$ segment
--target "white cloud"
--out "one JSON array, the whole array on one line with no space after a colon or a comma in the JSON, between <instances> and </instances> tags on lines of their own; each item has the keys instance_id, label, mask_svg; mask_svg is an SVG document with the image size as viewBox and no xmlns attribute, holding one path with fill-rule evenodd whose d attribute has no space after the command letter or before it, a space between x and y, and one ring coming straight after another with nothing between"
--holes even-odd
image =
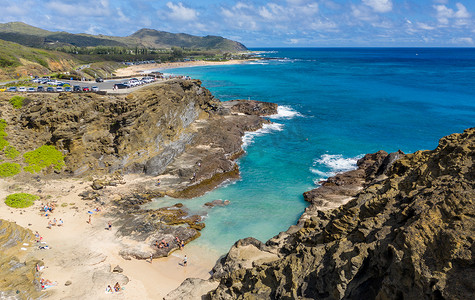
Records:
<instances>
[{"instance_id":1,"label":"white cloud","mask_svg":"<svg viewBox=\"0 0 475 300\"><path fill-rule=\"evenodd\" d=\"M362 0L362 2L366 5L370 7L376 12L380 13L384 13L388 12L392 10L392 1L390 0Z\"/></svg>"},{"instance_id":2,"label":"white cloud","mask_svg":"<svg viewBox=\"0 0 475 300\"><path fill-rule=\"evenodd\" d=\"M125 22L127 23L131 21L130 18L129 18L122 12L121 8L117 8L117 14L119 17L119 21L121 22Z\"/></svg>"},{"instance_id":3,"label":"white cloud","mask_svg":"<svg viewBox=\"0 0 475 300\"><path fill-rule=\"evenodd\" d=\"M460 3L456 3L456 6L458 10L455 14L454 17L457 18L469 18L471 17L470 13L469 13L464 5Z\"/></svg>"},{"instance_id":4,"label":"white cloud","mask_svg":"<svg viewBox=\"0 0 475 300\"><path fill-rule=\"evenodd\" d=\"M46 9L58 12L62 16L80 16L84 18L89 16L98 17L109 16L110 14L109 2L106 0L98 1L89 1L86 3L82 3L79 6L77 2L71 3L67 3L60 1L52 1L45 4Z\"/></svg>"},{"instance_id":5,"label":"white cloud","mask_svg":"<svg viewBox=\"0 0 475 300\"><path fill-rule=\"evenodd\" d=\"M474 43L473 39L470 37L462 37L458 38L455 38L451 39L451 43L456 44L464 44L473 45Z\"/></svg>"},{"instance_id":6,"label":"white cloud","mask_svg":"<svg viewBox=\"0 0 475 300\"><path fill-rule=\"evenodd\" d=\"M454 14L454 11L444 5L437 5L433 7L436 9L437 13L437 19L439 23L443 25L447 25L449 22L449 18L452 18Z\"/></svg>"},{"instance_id":7,"label":"white cloud","mask_svg":"<svg viewBox=\"0 0 475 300\"><path fill-rule=\"evenodd\" d=\"M418 28L425 30L433 30L436 28L425 23L419 22L418 22L416 23Z\"/></svg>"},{"instance_id":8,"label":"white cloud","mask_svg":"<svg viewBox=\"0 0 475 300\"><path fill-rule=\"evenodd\" d=\"M191 8L186 7L180 2L176 5L169 1L166 5L171 11L170 15L169 13L169 18L179 21L191 21L196 20L198 16L198 12Z\"/></svg>"},{"instance_id":9,"label":"white cloud","mask_svg":"<svg viewBox=\"0 0 475 300\"><path fill-rule=\"evenodd\" d=\"M370 9L365 6L358 6L352 5L351 9L352 11L352 15L356 18L360 20L367 21L375 21L377 20L377 16L374 15L370 10Z\"/></svg>"},{"instance_id":10,"label":"white cloud","mask_svg":"<svg viewBox=\"0 0 475 300\"><path fill-rule=\"evenodd\" d=\"M448 26L451 19L455 20L454 26L462 26L469 25L470 23L471 14L469 13L464 5L460 3L456 3L457 11L455 11L451 8L450 8L445 5L435 5L433 6L437 13L436 16L437 20L441 26Z\"/></svg>"}]
</instances>

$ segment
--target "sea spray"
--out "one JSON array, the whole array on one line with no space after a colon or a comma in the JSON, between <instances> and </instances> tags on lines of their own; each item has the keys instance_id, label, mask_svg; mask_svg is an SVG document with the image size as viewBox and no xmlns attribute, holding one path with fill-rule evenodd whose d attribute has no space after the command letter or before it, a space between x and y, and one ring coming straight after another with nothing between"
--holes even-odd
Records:
<instances>
[{"instance_id":1,"label":"sea spray","mask_svg":"<svg viewBox=\"0 0 475 300\"><path fill-rule=\"evenodd\" d=\"M314 160L312 167L310 170L313 174L320 176L318 178L314 179L314 183L318 185L322 181L327 179L330 177L340 173L356 169L357 167L356 163L358 159L362 157L362 154L356 157L348 158L344 158L343 155L337 154L323 154L318 158Z\"/></svg>"},{"instance_id":2,"label":"sea spray","mask_svg":"<svg viewBox=\"0 0 475 300\"><path fill-rule=\"evenodd\" d=\"M271 133L274 131L282 131L284 126L283 124L277 123L271 123L267 124L264 124L262 128L256 131L248 132L247 131L243 137L242 138L243 143L241 148L245 149L251 144L252 144L255 137L260 136Z\"/></svg>"},{"instance_id":3,"label":"sea spray","mask_svg":"<svg viewBox=\"0 0 475 300\"><path fill-rule=\"evenodd\" d=\"M295 117L302 117L304 116L290 106L286 105L279 105L277 109L277 114L272 115L268 116L268 118L273 119L291 119Z\"/></svg>"}]
</instances>

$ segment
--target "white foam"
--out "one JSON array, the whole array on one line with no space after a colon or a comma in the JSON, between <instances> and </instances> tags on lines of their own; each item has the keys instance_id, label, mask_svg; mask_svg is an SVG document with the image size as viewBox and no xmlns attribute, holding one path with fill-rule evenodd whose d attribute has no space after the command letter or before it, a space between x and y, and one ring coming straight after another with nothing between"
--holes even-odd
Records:
<instances>
[{"instance_id":1,"label":"white foam","mask_svg":"<svg viewBox=\"0 0 475 300\"><path fill-rule=\"evenodd\" d=\"M270 133L274 131L282 131L284 126L283 124L275 123L271 123L269 124L264 124L262 128L256 131L248 132L246 132L242 138L243 143L242 148L244 149L248 146L253 143L253 139L257 136L259 136Z\"/></svg>"},{"instance_id":2,"label":"white foam","mask_svg":"<svg viewBox=\"0 0 475 300\"><path fill-rule=\"evenodd\" d=\"M272 115L268 116L269 118L274 119L291 119L295 117L302 117L304 116L290 106L283 105L279 105L277 109L277 114Z\"/></svg>"},{"instance_id":3,"label":"white foam","mask_svg":"<svg viewBox=\"0 0 475 300\"><path fill-rule=\"evenodd\" d=\"M315 178L314 183L318 185L321 181L327 180L330 177L340 173L356 169L357 167L356 163L358 159L363 156L359 156L350 158L345 158L341 155L323 154L318 158L313 161L313 167L309 169L313 173L319 176L316 180Z\"/></svg>"}]
</instances>

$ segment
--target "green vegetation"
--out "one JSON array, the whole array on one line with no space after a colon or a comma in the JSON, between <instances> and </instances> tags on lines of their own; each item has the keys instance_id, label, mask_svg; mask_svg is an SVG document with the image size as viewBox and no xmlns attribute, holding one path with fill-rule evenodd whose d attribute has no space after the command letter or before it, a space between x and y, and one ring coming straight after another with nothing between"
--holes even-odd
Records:
<instances>
[{"instance_id":1,"label":"green vegetation","mask_svg":"<svg viewBox=\"0 0 475 300\"><path fill-rule=\"evenodd\" d=\"M19 164L15 163L3 163L1 164L0 165L0 177L4 178L13 176L21 172L21 167Z\"/></svg>"},{"instance_id":2,"label":"green vegetation","mask_svg":"<svg viewBox=\"0 0 475 300\"><path fill-rule=\"evenodd\" d=\"M21 108L23 106L23 102L25 99L26 98L18 95L14 96L8 101L13 105L14 108Z\"/></svg>"},{"instance_id":3,"label":"green vegetation","mask_svg":"<svg viewBox=\"0 0 475 300\"><path fill-rule=\"evenodd\" d=\"M4 119L0 119L0 150L1 152L4 148L5 147L9 145L8 141L7 141L3 138L7 136L7 135L5 131L6 125L7 125L5 120Z\"/></svg>"},{"instance_id":4,"label":"green vegetation","mask_svg":"<svg viewBox=\"0 0 475 300\"><path fill-rule=\"evenodd\" d=\"M16 208L25 208L30 206L33 205L34 201L40 198L39 197L39 196L34 195L25 193L15 193L7 196L5 200L5 204L11 207Z\"/></svg>"},{"instance_id":5,"label":"green vegetation","mask_svg":"<svg viewBox=\"0 0 475 300\"><path fill-rule=\"evenodd\" d=\"M4 150L5 155L7 158L14 159L20 154L15 147L8 145Z\"/></svg>"},{"instance_id":6,"label":"green vegetation","mask_svg":"<svg viewBox=\"0 0 475 300\"><path fill-rule=\"evenodd\" d=\"M52 145L44 145L32 151L24 153L23 155L25 162L29 165L24 168L24 170L29 172L34 173L38 172L47 167L52 166L57 170L61 170L62 167L65 166L63 154L59 151Z\"/></svg>"}]
</instances>

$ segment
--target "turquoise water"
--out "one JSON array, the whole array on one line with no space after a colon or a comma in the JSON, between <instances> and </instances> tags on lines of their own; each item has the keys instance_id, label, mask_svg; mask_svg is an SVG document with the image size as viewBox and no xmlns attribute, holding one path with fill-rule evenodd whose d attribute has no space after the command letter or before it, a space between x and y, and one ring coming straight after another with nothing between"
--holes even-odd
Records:
<instances>
[{"instance_id":1,"label":"turquoise water","mask_svg":"<svg viewBox=\"0 0 475 300\"><path fill-rule=\"evenodd\" d=\"M265 51L261 56L275 59L236 65L198 67L167 70L167 73L185 75L201 79L204 86L222 101L234 99L252 99L275 102L282 106L280 114L273 119L276 125L246 137L246 154L239 162L242 179L227 185L196 199L182 201L191 211L206 214L206 226L196 244L215 249L222 254L238 239L252 236L264 241L293 225L305 208L302 193L317 186L319 181L337 172L353 168L358 157L381 149L390 152L400 149L405 152L436 148L439 138L475 126L475 49L406 49L402 48L392 49L252 49ZM203 208L204 202L225 198L232 202L228 207ZM160 205L168 201L175 203L179 200L158 200Z\"/></svg>"}]
</instances>

